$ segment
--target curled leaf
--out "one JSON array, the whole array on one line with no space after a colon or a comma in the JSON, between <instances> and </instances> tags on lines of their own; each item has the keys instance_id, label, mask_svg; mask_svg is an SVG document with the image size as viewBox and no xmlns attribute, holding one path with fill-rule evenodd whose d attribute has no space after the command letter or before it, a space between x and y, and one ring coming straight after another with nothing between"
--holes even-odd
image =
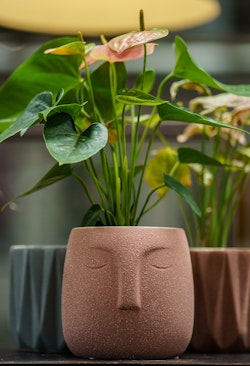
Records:
<instances>
[{"instance_id":1,"label":"curled leaf","mask_svg":"<svg viewBox=\"0 0 250 366\"><path fill-rule=\"evenodd\" d=\"M46 54L65 55L74 55L78 54L82 55L85 51L85 54L87 54L94 48L95 44L93 43L85 44L84 42L80 41L75 41L77 42L73 42L60 46L60 47L48 49L43 52Z\"/></svg>"}]
</instances>

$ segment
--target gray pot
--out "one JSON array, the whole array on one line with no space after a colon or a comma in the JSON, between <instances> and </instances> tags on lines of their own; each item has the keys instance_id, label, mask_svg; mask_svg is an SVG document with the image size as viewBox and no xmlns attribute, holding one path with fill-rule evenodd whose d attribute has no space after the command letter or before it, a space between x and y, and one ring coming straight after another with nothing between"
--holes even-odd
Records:
<instances>
[{"instance_id":1,"label":"gray pot","mask_svg":"<svg viewBox=\"0 0 250 366\"><path fill-rule=\"evenodd\" d=\"M63 268L66 250L66 245L16 245L10 247L10 331L14 342L18 348L32 350L38 350L48 352L59 352L67 350L62 331L61 316L61 292Z\"/></svg>"}]
</instances>

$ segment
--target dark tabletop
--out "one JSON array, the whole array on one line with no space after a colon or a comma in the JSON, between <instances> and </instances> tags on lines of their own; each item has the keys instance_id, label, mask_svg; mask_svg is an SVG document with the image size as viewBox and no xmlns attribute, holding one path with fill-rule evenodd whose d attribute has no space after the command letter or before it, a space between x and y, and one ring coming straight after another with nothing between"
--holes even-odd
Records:
<instances>
[{"instance_id":1,"label":"dark tabletop","mask_svg":"<svg viewBox=\"0 0 250 366\"><path fill-rule=\"evenodd\" d=\"M250 365L250 353L214 354L205 354L186 352L180 356L175 358L163 360L98 360L77 358L68 351L60 354L51 353L29 352L31 351L18 350L15 346L7 344L0 344L0 363L3 364L82 364L93 365L97 364L108 365L120 364L149 365Z\"/></svg>"}]
</instances>

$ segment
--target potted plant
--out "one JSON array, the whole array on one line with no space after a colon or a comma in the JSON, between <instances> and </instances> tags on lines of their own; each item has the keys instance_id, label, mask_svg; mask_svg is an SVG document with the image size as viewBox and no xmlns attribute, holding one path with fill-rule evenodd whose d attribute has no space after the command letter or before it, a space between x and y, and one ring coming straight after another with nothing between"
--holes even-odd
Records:
<instances>
[{"instance_id":1,"label":"potted plant","mask_svg":"<svg viewBox=\"0 0 250 366\"><path fill-rule=\"evenodd\" d=\"M220 90L231 91L239 95L250 94L249 86L229 86L218 82L193 63L184 40L177 36L175 41L176 62L173 71L165 76L156 89L155 82L155 71L146 68L147 55L153 52L155 45L151 42L168 35L167 29L145 30L142 10L140 16L140 30L107 40L101 36L102 45L87 44L81 34L76 37L63 37L48 42L18 68L13 73L0 89L2 133L0 141L4 141L17 133L23 134L35 125L42 125L45 145L56 163L46 175L33 187L13 200L18 199L66 178L72 177L78 180L91 205L84 214L81 228L72 228L67 249L64 270L62 293L62 320L66 342L72 352L78 356L110 358L167 358L182 353L188 345L192 334L193 322L193 285L190 255L184 230L180 228L159 228L140 227L141 218L156 207L163 197L154 195L158 191L172 189L179 194L199 217L200 209L185 186L190 184L188 164L179 162L175 149L167 144L165 156L166 165L158 185L150 190L146 198L142 198L142 188L154 141L160 136L160 125L169 121L178 121L236 130L237 128L174 103L164 97L164 89L171 80L195 77L195 81ZM131 88L127 86L126 61L142 58L142 71ZM88 174L92 179L98 198L93 198L82 174ZM207 162L208 156L198 154L199 163ZM101 170L96 168L96 157L101 160ZM98 239L94 245L91 239ZM157 310L154 304L157 297Z\"/></svg>"},{"instance_id":2,"label":"potted plant","mask_svg":"<svg viewBox=\"0 0 250 366\"><path fill-rule=\"evenodd\" d=\"M187 221L187 230L193 236L188 239L192 246L191 253L194 275L196 309L193 335L191 345L196 351L225 352L248 352L250 348L249 337L250 333L249 306L249 296L247 287L250 262L250 252L248 247L244 247L235 241L233 234L233 223L239 210L240 204L244 197L245 190L249 183L250 171L250 150L249 139L239 131L233 133L229 130L223 129L211 129L206 127L199 132L203 135L200 139L201 147L203 151L210 145L210 151L219 164L209 169L203 167L200 177L193 175L193 185L198 193L202 208L200 217L194 215L192 220ZM195 110L199 109L203 114L210 115L231 125L239 126L244 129L248 129L250 121L250 98L226 93L221 93L213 96L210 94L195 98L190 101L190 109ZM191 125L178 140L184 140L187 135L191 137L195 127ZM203 307L204 311L198 310Z\"/></svg>"},{"instance_id":3,"label":"potted plant","mask_svg":"<svg viewBox=\"0 0 250 366\"><path fill-rule=\"evenodd\" d=\"M250 348L249 337L250 333L248 280L250 263L249 249L232 240L233 224L250 178L250 149L249 140L244 132L234 130L194 124L189 124L177 138L180 145L178 152L178 162L189 164L191 175L191 190L201 210L201 216L190 210L184 202L180 200L186 230L191 250L191 256L194 275L195 297L195 313L194 328L190 348L199 352L248 352ZM173 82L170 88L171 99L181 103L178 99L180 89L198 92L199 96L193 97L188 102L189 109L244 130L249 130L250 118L250 97L236 95L229 92L217 93L206 85L199 83L195 76L189 79ZM146 178L153 189L159 182L155 182L151 172L157 169L156 161L163 158L163 151L159 150L148 164ZM186 143L193 138L194 147L182 147L182 143ZM205 163L205 156L209 151L210 156ZM198 163L201 158L202 164Z\"/></svg>"}]
</instances>

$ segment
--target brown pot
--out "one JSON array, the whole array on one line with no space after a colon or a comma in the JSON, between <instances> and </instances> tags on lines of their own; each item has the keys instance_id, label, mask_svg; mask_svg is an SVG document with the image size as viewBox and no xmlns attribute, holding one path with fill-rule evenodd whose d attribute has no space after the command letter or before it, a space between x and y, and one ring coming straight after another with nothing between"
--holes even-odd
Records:
<instances>
[{"instance_id":1,"label":"brown pot","mask_svg":"<svg viewBox=\"0 0 250 366\"><path fill-rule=\"evenodd\" d=\"M189 344L192 335L194 304L192 269L187 239L183 230L174 228L138 227L118 227L99 227L77 228L72 229L69 240L65 261L62 290L62 317L63 331L66 343L74 355L86 358L117 359L131 358L144 359L163 359L176 356L184 352Z\"/></svg>"},{"instance_id":2,"label":"brown pot","mask_svg":"<svg viewBox=\"0 0 250 366\"><path fill-rule=\"evenodd\" d=\"M194 351L201 352L250 352L250 248L244 248L208 249L190 249L193 269L195 296L195 317L193 334L189 348Z\"/></svg>"}]
</instances>

